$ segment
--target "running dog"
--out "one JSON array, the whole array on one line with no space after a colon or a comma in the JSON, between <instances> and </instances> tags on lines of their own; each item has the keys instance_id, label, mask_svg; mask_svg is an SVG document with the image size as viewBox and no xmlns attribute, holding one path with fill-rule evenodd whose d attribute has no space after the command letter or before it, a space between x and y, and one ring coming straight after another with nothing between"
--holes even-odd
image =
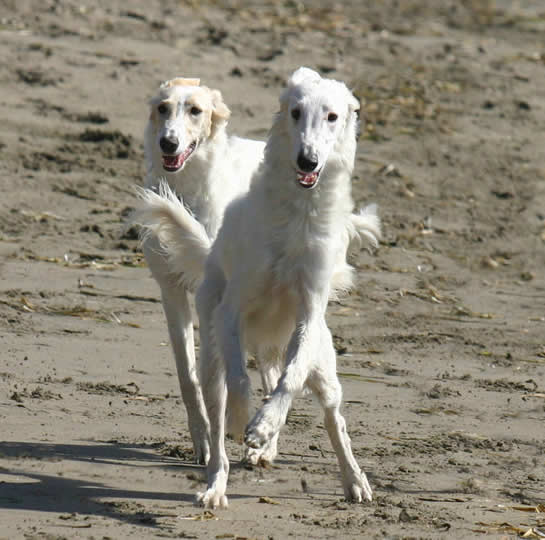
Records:
<instances>
[{"instance_id":1,"label":"running dog","mask_svg":"<svg viewBox=\"0 0 545 540\"><path fill-rule=\"evenodd\" d=\"M262 159L264 143L228 135L225 128L231 112L218 91L199 85L199 79L176 78L162 83L156 96L150 100L150 116L145 132L146 188L157 189L161 180L166 181L173 192L182 199L210 239L214 239L222 221L225 208L234 198L248 190L250 179ZM203 267L194 266L190 256L180 255L185 259L183 276L171 274L157 239L147 235L143 242L143 251L150 269L161 290L162 301L175 358L182 397L187 411L189 427L197 462L206 463L209 457L209 425L195 362L193 323L190 307L190 295L203 278Z\"/></svg>"},{"instance_id":2,"label":"running dog","mask_svg":"<svg viewBox=\"0 0 545 540\"><path fill-rule=\"evenodd\" d=\"M265 149L264 159L253 178L248 192L229 204L217 237L212 246L206 232L167 186L159 193L145 192L144 224L159 240L166 251L172 275L183 275L187 270L180 256L183 252L196 264L205 266L204 280L198 290L196 301L200 324L202 389L210 423L211 453L208 465L208 489L197 497L208 508L227 507L226 492L229 464L224 445L226 411L228 416L228 431L262 455L276 451L276 440L295 396L305 388L313 390L324 410L324 423L339 462L345 496L350 501L371 500L372 492L366 477L353 457L344 419L340 412L342 390L336 374L336 359L330 332L325 321L327 302L336 292L350 287L353 268L346 263L346 252L354 238L365 238L376 245L380 236L380 226L375 204L354 215L350 181L355 158L359 103L343 83L328 79L307 68L298 68L291 77L280 99L280 111L274 121ZM255 352L260 363L268 398L249 423L248 411L250 386L246 368L246 351Z\"/></svg>"}]
</instances>

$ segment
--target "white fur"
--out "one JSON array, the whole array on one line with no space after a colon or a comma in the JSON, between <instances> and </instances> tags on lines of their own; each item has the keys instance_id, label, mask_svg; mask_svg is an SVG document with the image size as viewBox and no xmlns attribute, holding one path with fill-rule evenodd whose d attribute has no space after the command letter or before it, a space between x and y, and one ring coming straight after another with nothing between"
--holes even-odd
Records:
<instances>
[{"instance_id":1,"label":"white fur","mask_svg":"<svg viewBox=\"0 0 545 540\"><path fill-rule=\"evenodd\" d=\"M207 262L204 280L197 294L201 339L201 377L205 383L203 390L211 427L211 455L208 467L208 490L198 496L203 505L213 508L227 506L226 491L229 464L224 445L224 415L227 407L231 428L246 426L245 443L252 448L265 448L276 438L295 396L306 386L314 392L324 409L324 423L338 459L346 499L352 501L371 500L372 492L365 475L354 459L340 408L342 392L336 373L336 360L330 332L324 319L335 272L344 269L343 287L349 283L346 252L355 223L351 217L353 207L350 182L356 148L356 111L359 105L343 83L322 78L308 68L301 68L293 74L281 99L281 110L272 127L265 151L265 158L247 195L230 204ZM249 379L246 373L246 351L264 349L286 353L282 371L269 398L248 424ZM316 163L315 170L320 171L317 182L311 190L300 183L300 157L302 152ZM379 235L378 220L373 207L358 217L373 240Z\"/></svg>"},{"instance_id":2,"label":"white fur","mask_svg":"<svg viewBox=\"0 0 545 540\"><path fill-rule=\"evenodd\" d=\"M262 159L264 143L232 136L226 134L226 124L230 114L219 91L200 86L198 80L177 78L164 82L150 102L150 118L145 132L146 188L157 189L161 181L166 182L174 194L170 204L179 204L176 195L182 197L191 214L179 230L190 230L189 238L194 237L207 246L215 236L221 224L225 208L236 196L247 191L251 176ZM197 260L178 248L171 263L177 267L183 265L184 273L176 275L170 272L167 257L155 236L151 234L144 237L143 250L152 273L161 288L162 299L175 358L182 396L187 410L189 426L197 462L207 462L209 455L209 425L196 368L192 317L190 309L190 293L202 279L204 260ZM177 138L179 143L173 154L182 155L193 142L197 146L177 172L165 171L160 141L162 137ZM196 115L191 112L195 106L202 111Z\"/></svg>"},{"instance_id":3,"label":"white fur","mask_svg":"<svg viewBox=\"0 0 545 540\"><path fill-rule=\"evenodd\" d=\"M210 424L211 452L208 468L208 489L198 496L203 505L211 508L227 506L226 489L229 465L224 445L226 411L229 417L229 430L236 436L241 436L246 425L245 440L249 447L266 456L276 454L276 441L294 397L306 386L315 393L325 411L324 424L338 458L346 500L354 501L371 500L372 492L365 476L354 459L340 408L342 392L336 373L336 360L330 332L325 321L326 303L335 290L350 287L352 269L346 262L346 253L352 238L366 238L375 244L381 234L374 204L354 216L350 184L356 148L356 118L357 102L344 84L322 78L310 69L300 68L291 77L281 99L281 110L274 121L265 151L265 158L252 181L250 192L229 204L218 236L210 249L206 242L189 238L186 220L191 218L184 205L173 196L160 197L148 192L145 203L150 220L143 223L159 234L173 264L182 249L199 260L207 259L204 279L196 298L200 324L201 346L201 379ZM248 424L249 380L246 371L246 351L257 351L265 390L270 396ZM316 162L317 180L308 188L308 171L300 171L301 152ZM171 268L174 274L184 274L185 266ZM296 119L291 111L296 108L299 112Z\"/></svg>"}]
</instances>

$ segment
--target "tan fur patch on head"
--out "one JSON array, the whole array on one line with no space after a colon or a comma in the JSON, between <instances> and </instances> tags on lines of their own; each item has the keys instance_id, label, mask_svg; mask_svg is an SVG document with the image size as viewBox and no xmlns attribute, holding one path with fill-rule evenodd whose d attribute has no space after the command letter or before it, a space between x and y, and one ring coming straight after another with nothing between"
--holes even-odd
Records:
<instances>
[{"instance_id":1,"label":"tan fur patch on head","mask_svg":"<svg viewBox=\"0 0 545 540\"><path fill-rule=\"evenodd\" d=\"M179 77L164 82L161 84L161 88L170 88L174 86L200 86L200 79L194 78L183 78Z\"/></svg>"},{"instance_id":2,"label":"tan fur patch on head","mask_svg":"<svg viewBox=\"0 0 545 540\"><path fill-rule=\"evenodd\" d=\"M230 110L223 100L222 93L218 90L213 89L209 90L213 106L211 118L211 135L212 137L217 133L219 129L227 123L231 114Z\"/></svg>"},{"instance_id":3,"label":"tan fur patch on head","mask_svg":"<svg viewBox=\"0 0 545 540\"><path fill-rule=\"evenodd\" d=\"M222 93L218 90L211 90L212 102L214 107L213 114L215 123L216 122L226 121L230 118L231 112L230 110L223 100Z\"/></svg>"}]
</instances>

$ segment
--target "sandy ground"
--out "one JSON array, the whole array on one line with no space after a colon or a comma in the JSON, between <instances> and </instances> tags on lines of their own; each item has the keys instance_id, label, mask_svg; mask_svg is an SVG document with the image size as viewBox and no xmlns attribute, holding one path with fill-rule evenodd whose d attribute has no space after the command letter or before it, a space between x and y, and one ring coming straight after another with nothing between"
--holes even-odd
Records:
<instances>
[{"instance_id":1,"label":"sandy ground","mask_svg":"<svg viewBox=\"0 0 545 540\"><path fill-rule=\"evenodd\" d=\"M508 538L542 538L545 530L545 143L545 7L541 1L441 0L310 2L133 1L101 0L96 2L5 0L0 11L0 538L50 539L73 538ZM279 459L273 468L248 470L239 464L241 449L231 443L230 509L208 513L193 505L195 491L203 488L204 469L195 466L157 288L143 262L134 229L124 229L128 213L136 204L133 187L142 183L142 135L147 115L146 102L160 81L178 75L200 77L207 86L220 88L233 112L230 131L265 139L284 79L301 64L347 82L362 99L366 123L358 151L353 193L359 206L376 200L384 221L385 238L377 254L356 253L357 289L343 301L330 304L328 315L338 351L338 369L345 391L344 409L356 456L376 491L372 504L345 504L335 461L316 403L309 396L298 400L282 433ZM254 370L255 405L261 396Z\"/></svg>"}]
</instances>

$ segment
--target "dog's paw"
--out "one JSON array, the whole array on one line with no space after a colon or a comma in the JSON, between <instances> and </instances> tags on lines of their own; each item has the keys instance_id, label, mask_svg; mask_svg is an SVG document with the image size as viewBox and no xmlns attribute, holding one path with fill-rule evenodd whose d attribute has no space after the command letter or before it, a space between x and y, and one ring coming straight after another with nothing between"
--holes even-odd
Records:
<instances>
[{"instance_id":1,"label":"dog's paw","mask_svg":"<svg viewBox=\"0 0 545 540\"><path fill-rule=\"evenodd\" d=\"M215 488L211 488L203 492L198 492L196 498L199 505L205 508L210 509L217 509L219 508L224 509L228 507L228 501L226 496Z\"/></svg>"},{"instance_id":2,"label":"dog's paw","mask_svg":"<svg viewBox=\"0 0 545 540\"><path fill-rule=\"evenodd\" d=\"M266 429L267 425L263 426L257 425L249 425L246 430L245 435L244 441L247 446L253 449L262 449L270 439L273 434L270 429Z\"/></svg>"},{"instance_id":3,"label":"dog's paw","mask_svg":"<svg viewBox=\"0 0 545 540\"><path fill-rule=\"evenodd\" d=\"M267 467L273 462L277 455L277 443L278 437L273 437L270 441L260 448L255 448L247 447L245 450L245 454L244 461L252 465Z\"/></svg>"},{"instance_id":4,"label":"dog's paw","mask_svg":"<svg viewBox=\"0 0 545 540\"><path fill-rule=\"evenodd\" d=\"M362 472L349 480L344 487L345 497L348 502L359 503L366 501L371 502L372 500L372 490L365 474Z\"/></svg>"},{"instance_id":5,"label":"dog's paw","mask_svg":"<svg viewBox=\"0 0 545 540\"><path fill-rule=\"evenodd\" d=\"M206 418L199 415L194 412L190 414L190 409L188 405L188 420L189 428L193 445L195 460L196 463L205 465L209 462L210 454L209 429L208 422Z\"/></svg>"},{"instance_id":6,"label":"dog's paw","mask_svg":"<svg viewBox=\"0 0 545 540\"><path fill-rule=\"evenodd\" d=\"M193 441L195 459L196 463L203 465L207 465L210 457L210 448L209 443L207 437L202 440L197 440Z\"/></svg>"},{"instance_id":7,"label":"dog's paw","mask_svg":"<svg viewBox=\"0 0 545 540\"><path fill-rule=\"evenodd\" d=\"M254 466L267 467L271 465L274 460L276 456L276 452L272 455L265 451L265 447L260 448L246 448L244 459L244 462Z\"/></svg>"},{"instance_id":8,"label":"dog's paw","mask_svg":"<svg viewBox=\"0 0 545 540\"><path fill-rule=\"evenodd\" d=\"M277 432L271 422L268 421L267 416L262 410L259 410L246 428L244 440L245 444L250 448L259 449L265 446L274 437Z\"/></svg>"}]
</instances>

